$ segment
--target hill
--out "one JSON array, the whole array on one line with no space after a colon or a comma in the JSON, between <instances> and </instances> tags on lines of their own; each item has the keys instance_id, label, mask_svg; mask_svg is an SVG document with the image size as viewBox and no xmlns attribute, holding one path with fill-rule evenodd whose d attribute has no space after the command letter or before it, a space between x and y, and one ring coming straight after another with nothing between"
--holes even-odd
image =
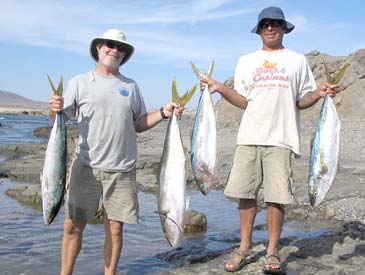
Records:
<instances>
[{"instance_id":1,"label":"hill","mask_svg":"<svg viewBox=\"0 0 365 275\"><path fill-rule=\"evenodd\" d=\"M317 51L312 51L306 55L318 86L326 80L324 62L329 69L331 75L335 75L343 65L348 64L349 65L340 83L339 92L334 99L336 104L337 110L341 119L365 119L365 49L361 49L356 51L348 56L333 56ZM222 127L238 127L242 115L242 111L228 103L224 98L217 102L216 108L218 124ZM318 116L322 104L319 102L312 107L301 112L303 121L307 122L315 120ZM233 78L229 78L225 83L228 87L233 87Z\"/></svg>"},{"instance_id":2,"label":"hill","mask_svg":"<svg viewBox=\"0 0 365 275\"><path fill-rule=\"evenodd\" d=\"M0 90L0 113L5 114L17 114L21 113L28 114L44 114L48 113L49 106L48 103L36 101L31 100L11 92L3 91Z\"/></svg>"}]
</instances>

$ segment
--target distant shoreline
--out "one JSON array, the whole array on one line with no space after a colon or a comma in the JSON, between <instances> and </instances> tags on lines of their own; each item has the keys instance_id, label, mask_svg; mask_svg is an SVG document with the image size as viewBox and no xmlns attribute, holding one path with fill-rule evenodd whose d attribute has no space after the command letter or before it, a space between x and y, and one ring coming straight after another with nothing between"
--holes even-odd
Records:
<instances>
[{"instance_id":1,"label":"distant shoreline","mask_svg":"<svg viewBox=\"0 0 365 275\"><path fill-rule=\"evenodd\" d=\"M27 108L23 107L6 107L0 106L0 115L46 115L46 117L49 113L49 110L45 108L41 108L31 107Z\"/></svg>"}]
</instances>

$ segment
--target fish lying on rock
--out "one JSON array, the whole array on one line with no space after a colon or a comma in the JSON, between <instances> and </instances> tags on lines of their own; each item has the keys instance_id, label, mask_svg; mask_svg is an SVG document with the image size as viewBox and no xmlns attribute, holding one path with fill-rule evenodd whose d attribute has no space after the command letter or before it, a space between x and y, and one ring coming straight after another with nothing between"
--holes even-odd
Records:
<instances>
[{"instance_id":1,"label":"fish lying on rock","mask_svg":"<svg viewBox=\"0 0 365 275\"><path fill-rule=\"evenodd\" d=\"M66 135L67 137L66 120L63 112L55 113L55 120L50 135L46 151L43 169L41 176L42 202L44 223L50 225L57 215L62 204L65 191L66 177L66 164L67 142ZM62 96L63 88L62 77L56 90L50 78L48 77L51 86L55 95Z\"/></svg>"},{"instance_id":2,"label":"fish lying on rock","mask_svg":"<svg viewBox=\"0 0 365 275\"><path fill-rule=\"evenodd\" d=\"M309 171L308 189L309 193L309 200L312 207L318 207L323 200L330 189L338 172L340 149L340 122L333 99L328 95L326 95L323 102L311 148ZM332 84L338 84L344 73L348 65L346 64L333 79L330 76L325 64L325 68L328 82Z\"/></svg>"},{"instance_id":3,"label":"fish lying on rock","mask_svg":"<svg viewBox=\"0 0 365 275\"><path fill-rule=\"evenodd\" d=\"M188 198L186 188L185 163L185 151L182 142L178 119L174 112L168 122L159 172L157 180L158 186L158 211L163 231L168 243L173 247L177 247L180 243L183 237L184 219L188 206ZM176 87L176 81L173 79L172 87L173 101L183 107L193 95L197 86L196 84L191 90L186 92L181 98L178 94Z\"/></svg>"},{"instance_id":4,"label":"fish lying on rock","mask_svg":"<svg viewBox=\"0 0 365 275\"><path fill-rule=\"evenodd\" d=\"M207 195L212 188L214 177L214 171L216 163L217 147L217 137L216 120L214 111L214 107L211 95L208 90L208 86L206 85L200 97L197 109L192 133L191 148L191 162L194 179L203 195ZM210 78L212 74L214 66L213 60L207 74L202 74L192 62L191 65L194 72L201 81L204 78Z\"/></svg>"}]
</instances>

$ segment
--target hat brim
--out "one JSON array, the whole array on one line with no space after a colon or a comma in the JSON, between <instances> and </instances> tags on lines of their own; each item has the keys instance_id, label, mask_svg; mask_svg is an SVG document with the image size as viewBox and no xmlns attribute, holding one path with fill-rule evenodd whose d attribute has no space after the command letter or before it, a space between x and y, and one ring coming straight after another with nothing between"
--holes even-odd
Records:
<instances>
[{"instance_id":1,"label":"hat brim","mask_svg":"<svg viewBox=\"0 0 365 275\"><path fill-rule=\"evenodd\" d=\"M285 33L290 33L295 27L295 25L287 21L284 22L286 22L286 26ZM262 20L261 21L257 23L255 27L251 30L251 34L252 33L260 34L260 30L259 25Z\"/></svg>"},{"instance_id":2,"label":"hat brim","mask_svg":"<svg viewBox=\"0 0 365 275\"><path fill-rule=\"evenodd\" d=\"M98 43L102 43L109 40L117 42L123 45L123 52L125 52L125 56L120 64L120 66L124 64L130 59L134 52L134 47L128 43L117 40L111 39L99 38L95 38L91 41L90 48L90 54L95 61L97 62L99 61L98 52L96 48L96 46Z\"/></svg>"}]
</instances>

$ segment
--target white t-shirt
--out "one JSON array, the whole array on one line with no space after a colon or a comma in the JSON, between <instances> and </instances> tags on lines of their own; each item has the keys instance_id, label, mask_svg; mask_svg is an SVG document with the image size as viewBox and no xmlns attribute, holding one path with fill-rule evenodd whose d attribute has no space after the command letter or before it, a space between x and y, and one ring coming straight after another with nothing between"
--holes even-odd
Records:
<instances>
[{"instance_id":1,"label":"white t-shirt","mask_svg":"<svg viewBox=\"0 0 365 275\"><path fill-rule=\"evenodd\" d=\"M294 152L295 154L300 155L300 115L299 110L296 106L296 103L303 95L316 89L316 84L311 70L305 56L286 49L274 51L267 51L261 50L245 55L240 58L236 67L234 82L234 87L236 91L247 99L248 104L241 121L236 143L242 145L253 145L276 146L287 148Z\"/></svg>"},{"instance_id":2,"label":"white t-shirt","mask_svg":"<svg viewBox=\"0 0 365 275\"><path fill-rule=\"evenodd\" d=\"M135 123L145 115L147 114L143 98L135 81L120 74L116 76L106 76L92 71L87 73L76 76L70 80L64 98L64 109L66 116L71 117L77 115L79 130L79 140L77 150L79 160L83 165L105 171L116 171L127 172L134 168L136 163L137 153Z\"/></svg>"}]
</instances>

